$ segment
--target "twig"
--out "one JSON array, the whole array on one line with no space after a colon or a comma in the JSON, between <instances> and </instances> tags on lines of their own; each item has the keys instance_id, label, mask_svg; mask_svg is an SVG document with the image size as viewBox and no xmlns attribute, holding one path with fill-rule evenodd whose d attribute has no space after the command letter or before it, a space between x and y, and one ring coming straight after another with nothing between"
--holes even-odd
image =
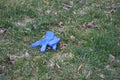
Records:
<instances>
[{"instance_id":1,"label":"twig","mask_svg":"<svg viewBox=\"0 0 120 80\"><path fill-rule=\"evenodd\" d=\"M83 67L84 63L80 64L80 65L77 70L77 71L81 71L79 70Z\"/></svg>"}]
</instances>

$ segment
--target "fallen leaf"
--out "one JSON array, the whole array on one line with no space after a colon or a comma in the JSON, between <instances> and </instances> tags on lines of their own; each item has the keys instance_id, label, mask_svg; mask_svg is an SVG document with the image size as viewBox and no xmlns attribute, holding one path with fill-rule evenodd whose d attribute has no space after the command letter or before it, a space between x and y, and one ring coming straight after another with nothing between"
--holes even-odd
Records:
<instances>
[{"instance_id":1,"label":"fallen leaf","mask_svg":"<svg viewBox=\"0 0 120 80\"><path fill-rule=\"evenodd\" d=\"M115 56L114 56L111 54L109 54L109 59L111 62L115 61Z\"/></svg>"},{"instance_id":2,"label":"fallen leaf","mask_svg":"<svg viewBox=\"0 0 120 80\"><path fill-rule=\"evenodd\" d=\"M84 23L82 26L82 28L87 28L87 23Z\"/></svg>"},{"instance_id":3,"label":"fallen leaf","mask_svg":"<svg viewBox=\"0 0 120 80\"><path fill-rule=\"evenodd\" d=\"M24 56L26 57L24 58L29 58L30 56L30 55L27 51Z\"/></svg>"},{"instance_id":4,"label":"fallen leaf","mask_svg":"<svg viewBox=\"0 0 120 80\"><path fill-rule=\"evenodd\" d=\"M108 11L104 11L106 14L111 15L116 12L116 8L115 4L113 4L110 6L110 10Z\"/></svg>"},{"instance_id":5,"label":"fallen leaf","mask_svg":"<svg viewBox=\"0 0 120 80\"><path fill-rule=\"evenodd\" d=\"M4 29L0 29L0 34L2 34L7 31Z\"/></svg>"},{"instance_id":6,"label":"fallen leaf","mask_svg":"<svg viewBox=\"0 0 120 80\"><path fill-rule=\"evenodd\" d=\"M9 60L12 61L14 61L16 57L14 55L8 54L10 55L7 55Z\"/></svg>"},{"instance_id":7,"label":"fallen leaf","mask_svg":"<svg viewBox=\"0 0 120 80\"><path fill-rule=\"evenodd\" d=\"M9 54L7 55L9 60L8 63L10 65L14 64L15 62L15 60L16 56L11 54Z\"/></svg>"},{"instance_id":8,"label":"fallen leaf","mask_svg":"<svg viewBox=\"0 0 120 80\"><path fill-rule=\"evenodd\" d=\"M50 10L47 10L46 13L49 14L53 11Z\"/></svg>"},{"instance_id":9,"label":"fallen leaf","mask_svg":"<svg viewBox=\"0 0 120 80\"><path fill-rule=\"evenodd\" d=\"M87 28L91 28L95 27L95 23L96 22L92 21L87 24Z\"/></svg>"},{"instance_id":10,"label":"fallen leaf","mask_svg":"<svg viewBox=\"0 0 120 80\"><path fill-rule=\"evenodd\" d=\"M114 11L116 10L112 9L109 11L104 11L106 14L111 15L116 12Z\"/></svg>"},{"instance_id":11,"label":"fallen leaf","mask_svg":"<svg viewBox=\"0 0 120 80\"><path fill-rule=\"evenodd\" d=\"M74 42L76 40L75 36L71 35L73 36L70 36L70 41Z\"/></svg>"},{"instance_id":12,"label":"fallen leaf","mask_svg":"<svg viewBox=\"0 0 120 80\"><path fill-rule=\"evenodd\" d=\"M62 28L63 24L64 23L60 21L58 24L58 26Z\"/></svg>"},{"instance_id":13,"label":"fallen leaf","mask_svg":"<svg viewBox=\"0 0 120 80\"><path fill-rule=\"evenodd\" d=\"M112 9L109 11L111 14L115 13L115 11L116 10Z\"/></svg>"},{"instance_id":14,"label":"fallen leaf","mask_svg":"<svg viewBox=\"0 0 120 80\"><path fill-rule=\"evenodd\" d=\"M105 75L103 74L99 74L99 77L103 79L105 78Z\"/></svg>"},{"instance_id":15,"label":"fallen leaf","mask_svg":"<svg viewBox=\"0 0 120 80\"><path fill-rule=\"evenodd\" d=\"M5 70L5 66L0 66L0 72L3 72Z\"/></svg>"},{"instance_id":16,"label":"fallen leaf","mask_svg":"<svg viewBox=\"0 0 120 80\"><path fill-rule=\"evenodd\" d=\"M77 14L77 12L75 11L73 11L73 14Z\"/></svg>"},{"instance_id":17,"label":"fallen leaf","mask_svg":"<svg viewBox=\"0 0 120 80\"><path fill-rule=\"evenodd\" d=\"M62 48L64 48L68 45L63 42L60 42L60 47Z\"/></svg>"},{"instance_id":18,"label":"fallen leaf","mask_svg":"<svg viewBox=\"0 0 120 80\"><path fill-rule=\"evenodd\" d=\"M72 1L70 1L70 5L73 6L74 6L75 3Z\"/></svg>"},{"instance_id":19,"label":"fallen leaf","mask_svg":"<svg viewBox=\"0 0 120 80\"><path fill-rule=\"evenodd\" d=\"M112 4L111 6L111 10L112 10L116 11L116 7L115 4Z\"/></svg>"},{"instance_id":20,"label":"fallen leaf","mask_svg":"<svg viewBox=\"0 0 120 80\"><path fill-rule=\"evenodd\" d=\"M35 24L33 24L32 29L33 30L37 29L37 25Z\"/></svg>"}]
</instances>

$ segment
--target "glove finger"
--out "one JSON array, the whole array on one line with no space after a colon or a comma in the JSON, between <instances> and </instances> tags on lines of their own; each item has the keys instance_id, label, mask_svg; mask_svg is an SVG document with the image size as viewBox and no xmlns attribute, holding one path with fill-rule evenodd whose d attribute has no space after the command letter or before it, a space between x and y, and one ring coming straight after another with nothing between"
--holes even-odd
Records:
<instances>
[{"instance_id":1,"label":"glove finger","mask_svg":"<svg viewBox=\"0 0 120 80\"><path fill-rule=\"evenodd\" d=\"M52 47L53 50L56 50L57 46L57 44L54 44Z\"/></svg>"},{"instance_id":2,"label":"glove finger","mask_svg":"<svg viewBox=\"0 0 120 80\"><path fill-rule=\"evenodd\" d=\"M45 35L45 39L48 41L52 40L54 37L54 33L50 31L47 31Z\"/></svg>"},{"instance_id":3,"label":"glove finger","mask_svg":"<svg viewBox=\"0 0 120 80\"><path fill-rule=\"evenodd\" d=\"M48 42L48 45L51 46L54 44L58 43L60 40L60 38L54 37L54 39Z\"/></svg>"},{"instance_id":4,"label":"glove finger","mask_svg":"<svg viewBox=\"0 0 120 80\"><path fill-rule=\"evenodd\" d=\"M46 49L47 45L43 45L40 50L40 52L44 53Z\"/></svg>"},{"instance_id":5,"label":"glove finger","mask_svg":"<svg viewBox=\"0 0 120 80\"><path fill-rule=\"evenodd\" d=\"M43 42L43 40L39 40L41 41L37 41L31 44L30 47L31 48L38 47L36 46L41 46Z\"/></svg>"}]
</instances>

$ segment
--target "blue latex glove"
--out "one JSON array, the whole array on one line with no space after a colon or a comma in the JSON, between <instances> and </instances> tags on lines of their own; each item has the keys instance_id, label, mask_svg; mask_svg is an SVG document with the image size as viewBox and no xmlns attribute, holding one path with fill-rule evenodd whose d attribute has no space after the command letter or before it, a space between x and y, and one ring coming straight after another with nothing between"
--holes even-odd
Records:
<instances>
[{"instance_id":1,"label":"blue latex glove","mask_svg":"<svg viewBox=\"0 0 120 80\"><path fill-rule=\"evenodd\" d=\"M57 46L57 44L60 40L60 38L54 37L54 39L48 42L48 45L52 47L53 50L56 50Z\"/></svg>"},{"instance_id":2,"label":"blue latex glove","mask_svg":"<svg viewBox=\"0 0 120 80\"><path fill-rule=\"evenodd\" d=\"M57 46L57 44L60 40L60 38L55 37L53 32L49 31L47 31L44 38L38 41L36 41L36 42L31 44L30 47L33 48L39 46L41 46L40 52L41 50L42 53L45 52L47 46L53 47L51 48L54 50L56 50Z\"/></svg>"}]
</instances>

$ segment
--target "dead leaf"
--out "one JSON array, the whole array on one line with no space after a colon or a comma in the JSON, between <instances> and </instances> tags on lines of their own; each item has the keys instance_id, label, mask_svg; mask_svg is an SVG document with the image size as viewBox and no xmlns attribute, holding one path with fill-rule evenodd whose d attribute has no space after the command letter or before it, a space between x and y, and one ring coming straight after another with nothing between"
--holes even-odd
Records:
<instances>
[{"instance_id":1,"label":"dead leaf","mask_svg":"<svg viewBox=\"0 0 120 80\"><path fill-rule=\"evenodd\" d=\"M113 4L110 6L110 10L108 11L104 11L106 14L111 15L116 12L116 8L115 4Z\"/></svg>"},{"instance_id":2,"label":"dead leaf","mask_svg":"<svg viewBox=\"0 0 120 80\"><path fill-rule=\"evenodd\" d=\"M63 23L61 20L58 24L60 28L61 27L62 29Z\"/></svg>"},{"instance_id":3,"label":"dead leaf","mask_svg":"<svg viewBox=\"0 0 120 80\"><path fill-rule=\"evenodd\" d=\"M63 42L60 42L60 47L62 48L64 48L68 45Z\"/></svg>"},{"instance_id":4,"label":"dead leaf","mask_svg":"<svg viewBox=\"0 0 120 80\"><path fill-rule=\"evenodd\" d=\"M47 10L46 13L46 14L50 14L52 11L51 10Z\"/></svg>"},{"instance_id":5,"label":"dead leaf","mask_svg":"<svg viewBox=\"0 0 120 80\"><path fill-rule=\"evenodd\" d=\"M113 9L115 12L116 8L115 4L112 4L111 7L111 11Z\"/></svg>"},{"instance_id":6,"label":"dead leaf","mask_svg":"<svg viewBox=\"0 0 120 80\"><path fill-rule=\"evenodd\" d=\"M115 11L116 10L112 9L108 12L111 14L115 13Z\"/></svg>"},{"instance_id":7,"label":"dead leaf","mask_svg":"<svg viewBox=\"0 0 120 80\"><path fill-rule=\"evenodd\" d=\"M10 55L7 55L9 60L12 61L14 61L16 57L14 55L8 54Z\"/></svg>"},{"instance_id":8,"label":"dead leaf","mask_svg":"<svg viewBox=\"0 0 120 80\"><path fill-rule=\"evenodd\" d=\"M75 36L71 35L73 36L70 36L70 41L74 42L76 40Z\"/></svg>"},{"instance_id":9,"label":"dead leaf","mask_svg":"<svg viewBox=\"0 0 120 80\"><path fill-rule=\"evenodd\" d=\"M0 29L0 34L2 34L7 31L4 29Z\"/></svg>"},{"instance_id":10,"label":"dead leaf","mask_svg":"<svg viewBox=\"0 0 120 80\"><path fill-rule=\"evenodd\" d=\"M77 12L75 11L73 11L73 14L77 14Z\"/></svg>"},{"instance_id":11,"label":"dead leaf","mask_svg":"<svg viewBox=\"0 0 120 80\"><path fill-rule=\"evenodd\" d=\"M115 61L115 56L114 56L111 54L109 54L109 59L111 62Z\"/></svg>"},{"instance_id":12,"label":"dead leaf","mask_svg":"<svg viewBox=\"0 0 120 80\"><path fill-rule=\"evenodd\" d=\"M96 22L92 21L87 24L87 28L91 28L95 27L95 23Z\"/></svg>"},{"instance_id":13,"label":"dead leaf","mask_svg":"<svg viewBox=\"0 0 120 80\"><path fill-rule=\"evenodd\" d=\"M87 28L87 23L85 22L82 26L82 28Z\"/></svg>"},{"instance_id":14,"label":"dead leaf","mask_svg":"<svg viewBox=\"0 0 120 80\"><path fill-rule=\"evenodd\" d=\"M104 11L106 14L111 15L116 12L114 11L116 10L112 9L109 11Z\"/></svg>"},{"instance_id":15,"label":"dead leaf","mask_svg":"<svg viewBox=\"0 0 120 80\"><path fill-rule=\"evenodd\" d=\"M15 60L16 56L11 54L9 54L7 55L9 60L8 63L10 65L14 64L15 62Z\"/></svg>"},{"instance_id":16,"label":"dead leaf","mask_svg":"<svg viewBox=\"0 0 120 80\"><path fill-rule=\"evenodd\" d=\"M3 72L5 70L5 66L1 66L0 64L0 72Z\"/></svg>"},{"instance_id":17,"label":"dead leaf","mask_svg":"<svg viewBox=\"0 0 120 80\"><path fill-rule=\"evenodd\" d=\"M37 29L37 25L35 24L33 24L32 29L33 30Z\"/></svg>"},{"instance_id":18,"label":"dead leaf","mask_svg":"<svg viewBox=\"0 0 120 80\"><path fill-rule=\"evenodd\" d=\"M99 77L103 79L105 78L105 75L103 74L99 74Z\"/></svg>"},{"instance_id":19,"label":"dead leaf","mask_svg":"<svg viewBox=\"0 0 120 80\"><path fill-rule=\"evenodd\" d=\"M70 1L70 5L73 6L74 6L75 3L72 1Z\"/></svg>"},{"instance_id":20,"label":"dead leaf","mask_svg":"<svg viewBox=\"0 0 120 80\"><path fill-rule=\"evenodd\" d=\"M24 54L25 58L29 58L30 56L31 55L27 52Z\"/></svg>"},{"instance_id":21,"label":"dead leaf","mask_svg":"<svg viewBox=\"0 0 120 80\"><path fill-rule=\"evenodd\" d=\"M86 21L82 26L82 28L86 29L87 28L94 28L95 26L95 22L93 21L89 22L87 25Z\"/></svg>"}]
</instances>

